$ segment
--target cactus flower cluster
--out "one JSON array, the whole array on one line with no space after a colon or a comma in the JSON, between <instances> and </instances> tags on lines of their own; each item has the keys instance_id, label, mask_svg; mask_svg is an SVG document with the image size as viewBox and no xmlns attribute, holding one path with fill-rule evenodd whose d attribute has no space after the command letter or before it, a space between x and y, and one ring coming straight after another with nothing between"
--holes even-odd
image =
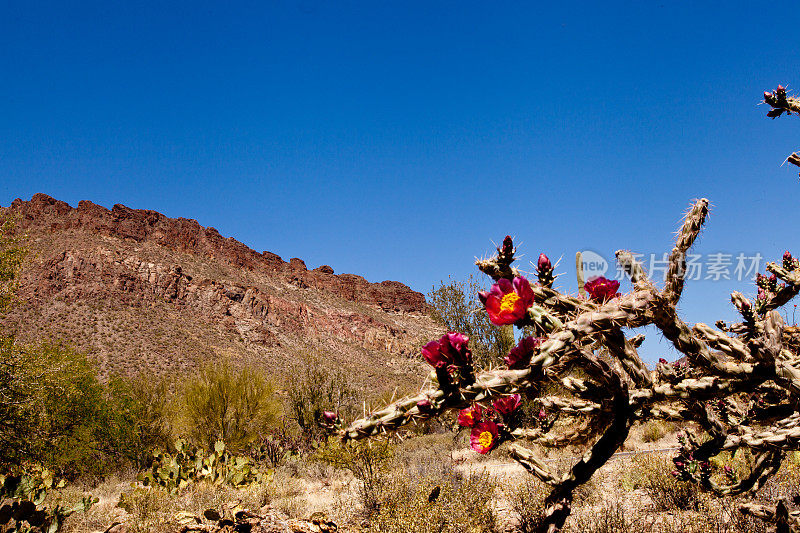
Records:
<instances>
[{"instance_id":1,"label":"cactus flower cluster","mask_svg":"<svg viewBox=\"0 0 800 533\"><path fill-rule=\"evenodd\" d=\"M449 332L437 340L429 342L422 349L422 354L424 358L429 364L435 368L451 368L469 366L472 362L470 349L468 347L469 338L465 335L455 332Z\"/></svg>"},{"instance_id":2,"label":"cactus flower cluster","mask_svg":"<svg viewBox=\"0 0 800 533\"><path fill-rule=\"evenodd\" d=\"M476 403L459 411L457 422L460 426L471 429L470 438L471 448L480 454L486 454L497 446L501 441L503 436L516 427L516 415L521 405L521 395L513 394L493 400L490 408L485 409Z\"/></svg>"}]
</instances>

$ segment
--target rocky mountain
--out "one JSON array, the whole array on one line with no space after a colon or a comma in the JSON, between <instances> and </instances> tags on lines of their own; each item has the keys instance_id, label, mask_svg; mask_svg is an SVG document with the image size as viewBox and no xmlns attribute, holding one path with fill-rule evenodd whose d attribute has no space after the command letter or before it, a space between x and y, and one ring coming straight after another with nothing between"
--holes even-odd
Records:
<instances>
[{"instance_id":1,"label":"rocky mountain","mask_svg":"<svg viewBox=\"0 0 800 533\"><path fill-rule=\"evenodd\" d=\"M27 234L31 253L21 277L21 304L3 319L3 327L14 329L21 340L61 340L89 353L104 375L148 371L158 373L189 370L209 358L259 364L282 380L310 361L346 370L355 381L373 389L387 389L413 375L415 384L423 368L418 351L423 343L442 333L422 295L396 280L371 283L356 274L337 274L326 264L310 271L302 260L294 257L287 262L271 252L259 253L190 219L172 219L154 211L133 209L117 204L111 210L84 200L76 208L41 193L26 201L18 199L0 212L18 216L21 230Z\"/></svg>"}]
</instances>

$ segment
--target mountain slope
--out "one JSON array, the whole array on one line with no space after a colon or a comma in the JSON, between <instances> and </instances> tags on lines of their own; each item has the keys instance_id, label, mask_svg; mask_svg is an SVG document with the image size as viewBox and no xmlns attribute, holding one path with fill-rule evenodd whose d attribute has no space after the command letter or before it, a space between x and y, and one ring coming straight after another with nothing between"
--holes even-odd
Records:
<instances>
[{"instance_id":1,"label":"mountain slope","mask_svg":"<svg viewBox=\"0 0 800 533\"><path fill-rule=\"evenodd\" d=\"M328 265L311 270L297 257L287 262L269 252L259 253L190 219L172 219L154 211L132 209L117 204L110 210L83 200L75 208L41 193L28 201L16 200L2 212L20 216L20 227L28 236L31 254L21 277L21 304L3 319L4 326L14 329L21 340L63 340L91 354L102 374L181 371L195 367L204 359L225 357L262 366L281 380L292 374L314 352L332 367L344 369L355 382L381 391L424 372L418 348L442 331L432 318L423 295L398 282L370 283L355 274L336 275Z\"/></svg>"}]
</instances>

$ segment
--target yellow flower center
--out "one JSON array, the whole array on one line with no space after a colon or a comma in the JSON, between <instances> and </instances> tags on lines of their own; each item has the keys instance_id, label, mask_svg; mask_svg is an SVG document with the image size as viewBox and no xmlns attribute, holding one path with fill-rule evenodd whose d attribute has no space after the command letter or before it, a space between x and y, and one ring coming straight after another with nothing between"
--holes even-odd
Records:
<instances>
[{"instance_id":1,"label":"yellow flower center","mask_svg":"<svg viewBox=\"0 0 800 533\"><path fill-rule=\"evenodd\" d=\"M518 294L514 292L503 295L500 304L500 311L513 311L516 303L520 298Z\"/></svg>"},{"instance_id":2,"label":"yellow flower center","mask_svg":"<svg viewBox=\"0 0 800 533\"><path fill-rule=\"evenodd\" d=\"M493 437L492 433L488 431L484 431L479 435L478 440L479 445L484 448L488 448L492 445Z\"/></svg>"}]
</instances>

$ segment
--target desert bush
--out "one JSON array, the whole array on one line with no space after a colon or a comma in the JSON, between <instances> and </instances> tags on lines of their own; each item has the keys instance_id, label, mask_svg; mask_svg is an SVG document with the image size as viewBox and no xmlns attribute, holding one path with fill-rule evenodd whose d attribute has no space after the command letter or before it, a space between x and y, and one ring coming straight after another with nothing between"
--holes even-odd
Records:
<instances>
[{"instance_id":1,"label":"desert bush","mask_svg":"<svg viewBox=\"0 0 800 533\"><path fill-rule=\"evenodd\" d=\"M642 441L646 443L655 442L663 438L667 433L667 429L663 421L657 420L649 420L642 425L641 430L641 435Z\"/></svg>"},{"instance_id":2,"label":"desert bush","mask_svg":"<svg viewBox=\"0 0 800 533\"><path fill-rule=\"evenodd\" d=\"M277 421L280 414L280 404L273 395L274 388L261 370L250 366L235 368L227 361L219 363L207 363L202 366L197 375L188 378L180 394L179 427L195 442L208 449L212 449L215 443L221 440L232 450L238 453L249 450L250 446Z\"/></svg>"},{"instance_id":3,"label":"desert bush","mask_svg":"<svg viewBox=\"0 0 800 533\"><path fill-rule=\"evenodd\" d=\"M117 458L118 468L127 464L139 469L146 467L150 463L154 449L167 447L171 440L171 433L169 425L169 394L168 383L165 379L147 375L140 375L135 377L115 376L110 379L105 389L105 408L100 426L99 446L108 455Z\"/></svg>"},{"instance_id":4,"label":"desert bush","mask_svg":"<svg viewBox=\"0 0 800 533\"><path fill-rule=\"evenodd\" d=\"M18 275L27 252L27 248L25 244L25 237L15 232L17 221L14 217L3 215L0 219L0 313L14 303L18 284Z\"/></svg>"},{"instance_id":5,"label":"desert bush","mask_svg":"<svg viewBox=\"0 0 800 533\"><path fill-rule=\"evenodd\" d=\"M626 511L621 500L616 497L603 502L598 506L588 506L579 508L570 518L566 524L565 531L577 533L640 533L650 529L644 527L631 513Z\"/></svg>"},{"instance_id":6,"label":"desert bush","mask_svg":"<svg viewBox=\"0 0 800 533\"><path fill-rule=\"evenodd\" d=\"M72 478L84 474L97 475L107 471L111 460L96 447L104 408L103 389L96 376L96 371L83 354L62 345L42 343L34 345L17 344L13 337L2 337L0 344L0 407L0 462L7 467L20 464L23 460L52 468L59 476Z\"/></svg>"},{"instance_id":7,"label":"desert bush","mask_svg":"<svg viewBox=\"0 0 800 533\"><path fill-rule=\"evenodd\" d=\"M358 408L356 391L350 383L347 377L340 368L331 369L320 354L307 357L305 368L293 374L288 387L289 395L287 412L299 427L306 446L324 439L328 432L320 425L324 412L329 411L346 418L354 415Z\"/></svg>"},{"instance_id":8,"label":"desert bush","mask_svg":"<svg viewBox=\"0 0 800 533\"><path fill-rule=\"evenodd\" d=\"M423 478L439 476L445 477L451 474L454 462L452 456L453 452L464 447L457 433L448 432L416 436L400 443L395 447L394 464L412 476Z\"/></svg>"},{"instance_id":9,"label":"desert bush","mask_svg":"<svg viewBox=\"0 0 800 533\"><path fill-rule=\"evenodd\" d=\"M377 440L369 442L344 443L331 439L324 444L319 446L313 456L316 460L334 467L350 471L360 483L358 487L359 499L364 511L368 515L375 514L380 508L384 493L389 485L394 482L391 475L390 465L394 450L394 445L387 440Z\"/></svg>"},{"instance_id":10,"label":"desert bush","mask_svg":"<svg viewBox=\"0 0 800 533\"><path fill-rule=\"evenodd\" d=\"M505 488L504 493L506 500L510 503L510 507L515 516L517 533L536 533L544 522L545 508L544 502L547 495L547 489L542 482L532 479L527 479L517 484Z\"/></svg>"},{"instance_id":11,"label":"desert bush","mask_svg":"<svg viewBox=\"0 0 800 533\"><path fill-rule=\"evenodd\" d=\"M474 533L495 531L497 520L491 506L491 502L496 492L496 483L485 474L464 477L458 476L421 478L398 471L384 493L379 510L370 521L370 531L385 533Z\"/></svg>"},{"instance_id":12,"label":"desert bush","mask_svg":"<svg viewBox=\"0 0 800 533\"><path fill-rule=\"evenodd\" d=\"M242 508L252 510L256 512L271 500L274 489L272 481L268 480L245 487L235 487L202 483L192 484L179 491L172 493L147 487L137 486L122 494L117 505L131 515L125 522L126 530L136 533L162 533L178 531L182 527L179 518L181 513L191 514L202 516L205 510L210 508L219 509L234 503Z\"/></svg>"},{"instance_id":13,"label":"desert bush","mask_svg":"<svg viewBox=\"0 0 800 533\"><path fill-rule=\"evenodd\" d=\"M697 485L679 480L671 473L674 468L673 462L669 457L654 453L639 455L632 457L620 480L624 490L643 489L653 503L656 510L661 511L689 510L696 511L701 510L701 488Z\"/></svg>"}]
</instances>

